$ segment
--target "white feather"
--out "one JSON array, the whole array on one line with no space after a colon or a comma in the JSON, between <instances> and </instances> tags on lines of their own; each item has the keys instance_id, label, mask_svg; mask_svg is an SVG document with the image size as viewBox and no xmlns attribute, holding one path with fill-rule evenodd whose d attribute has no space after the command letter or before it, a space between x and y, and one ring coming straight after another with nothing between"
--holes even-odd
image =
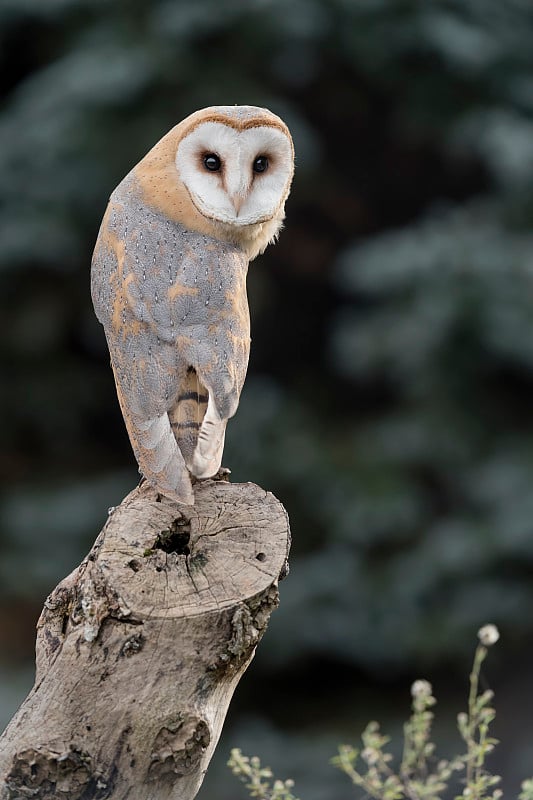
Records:
<instances>
[{"instance_id":1,"label":"white feather","mask_svg":"<svg viewBox=\"0 0 533 800\"><path fill-rule=\"evenodd\" d=\"M286 198L292 176L292 147L288 138L279 128L260 126L239 131L222 123L209 121L199 125L180 142L176 156L176 167L180 178L187 189L194 204L203 215L222 223L242 227L267 222L277 215ZM203 155L214 152L222 160L222 170L210 173L203 164ZM253 163L258 156L266 156L269 161L268 169L262 173L253 173Z\"/></svg>"}]
</instances>

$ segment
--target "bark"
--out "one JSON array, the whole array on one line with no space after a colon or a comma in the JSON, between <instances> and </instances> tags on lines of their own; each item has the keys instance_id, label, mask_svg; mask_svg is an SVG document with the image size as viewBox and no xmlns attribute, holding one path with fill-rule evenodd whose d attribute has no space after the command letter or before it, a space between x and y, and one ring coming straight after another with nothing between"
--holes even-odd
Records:
<instances>
[{"instance_id":1,"label":"bark","mask_svg":"<svg viewBox=\"0 0 533 800\"><path fill-rule=\"evenodd\" d=\"M0 799L7 800L26 798L76 800L189 800L196 796L219 737L233 691L252 658L278 600L277 582L286 573L289 536L287 513L273 495L253 485L206 481L195 485L196 506L180 506L159 495L146 483L133 491L111 515L87 558L49 595L37 627L36 684L0 739Z\"/></svg>"}]
</instances>

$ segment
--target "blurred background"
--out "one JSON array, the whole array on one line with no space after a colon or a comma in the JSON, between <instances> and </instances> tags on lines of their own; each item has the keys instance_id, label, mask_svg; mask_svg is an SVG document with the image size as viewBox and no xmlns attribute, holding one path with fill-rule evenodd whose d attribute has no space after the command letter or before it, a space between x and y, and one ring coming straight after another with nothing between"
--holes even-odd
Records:
<instances>
[{"instance_id":1,"label":"blurred background","mask_svg":"<svg viewBox=\"0 0 533 800\"><path fill-rule=\"evenodd\" d=\"M381 718L386 731L397 737L409 708L409 687L414 678L429 677L440 700L437 736L445 751L458 746L453 716L465 706L468 669L479 625L495 622L503 634L485 669L485 681L496 690L496 733L503 741L490 765L504 773L504 788L512 792L533 768L531 661L533 649L533 7L529 0L152 0L0 0L0 305L1 323L0 668L0 727L4 726L33 682L34 625L46 594L83 558L106 518L108 506L117 505L139 479L118 407L103 333L94 316L89 295L89 260L109 194L122 177L170 127L197 108L212 104L246 103L267 106L286 120L295 138L297 170L281 241L251 265L249 279L253 340L249 375L237 415L229 425L225 461L235 481L254 481L278 495L289 511L294 537L291 575L281 586L281 606L237 694L200 800L234 800L247 794L223 766L232 745L261 756L282 777L293 776L301 800L349 800L352 786L327 763L340 741L355 741L368 719Z\"/></svg>"}]
</instances>

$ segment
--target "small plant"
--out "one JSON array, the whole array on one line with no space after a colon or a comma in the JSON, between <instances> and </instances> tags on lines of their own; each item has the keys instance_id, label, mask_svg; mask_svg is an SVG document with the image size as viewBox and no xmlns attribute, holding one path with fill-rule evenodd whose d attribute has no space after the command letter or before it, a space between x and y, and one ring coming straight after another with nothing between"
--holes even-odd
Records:
<instances>
[{"instance_id":1,"label":"small plant","mask_svg":"<svg viewBox=\"0 0 533 800\"><path fill-rule=\"evenodd\" d=\"M250 796L262 800L299 800L292 793L293 781L289 779L285 781L277 780L271 785L269 779L274 777L270 768L263 768L258 757L254 756L250 758L243 755L239 748L233 748L228 763L234 775L239 777L249 791Z\"/></svg>"},{"instance_id":2,"label":"small plant","mask_svg":"<svg viewBox=\"0 0 533 800\"><path fill-rule=\"evenodd\" d=\"M385 750L390 738L381 735L379 723L371 722L362 735L363 748L360 750L349 745L342 745L332 763L349 776L353 783L377 800L399 800L404 797L413 800L438 800L448 788L449 782L454 773L464 773L462 793L457 796L457 800L498 800L502 792L495 788L500 780L499 776L491 775L485 768L486 756L498 742L487 734L496 713L490 705L494 694L490 691L478 693L479 678L481 666L487 655L487 648L498 640L499 635L495 625L485 625L478 633L479 640L470 677L468 711L458 714L458 729L466 745L466 753L451 759L435 759L435 744L430 740L434 715L430 709L436 704L430 683L424 680L416 680L411 687L412 713L404 728L404 744L402 757L397 772L391 768L392 755Z\"/></svg>"},{"instance_id":3,"label":"small plant","mask_svg":"<svg viewBox=\"0 0 533 800\"><path fill-rule=\"evenodd\" d=\"M436 703L430 682L418 679L411 687L412 703L411 716L405 724L403 752L397 770L392 768L393 756L386 748L391 738L382 735L379 723L370 721L362 735L362 748L356 748L350 745L341 745L332 763L341 770L367 795L378 800L440 800L447 791L454 774L461 788L454 800L499 800L503 794L498 787L500 777L489 772L486 767L486 758L498 742L489 735L489 728L496 714L491 705L494 693L489 690L479 693L479 675L489 647L498 641L499 633L495 625L488 624L478 631L478 643L470 676L470 686L467 711L457 715L458 730L466 746L466 752L451 759L437 759L431 737L434 714L431 709ZM233 772L246 784L251 796L263 800L297 800L291 792L294 782L275 780L272 786L268 779L273 779L271 768L262 768L259 758L243 756L240 750L233 749L228 763ZM518 800L533 800L533 778L523 781Z\"/></svg>"}]
</instances>

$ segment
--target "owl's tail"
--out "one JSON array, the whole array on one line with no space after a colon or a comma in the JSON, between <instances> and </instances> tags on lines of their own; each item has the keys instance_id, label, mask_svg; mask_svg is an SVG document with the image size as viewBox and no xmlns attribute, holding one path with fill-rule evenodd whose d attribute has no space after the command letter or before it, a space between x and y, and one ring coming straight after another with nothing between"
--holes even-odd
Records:
<instances>
[{"instance_id":1,"label":"owl's tail","mask_svg":"<svg viewBox=\"0 0 533 800\"><path fill-rule=\"evenodd\" d=\"M208 391L201 382L196 371L193 367L189 367L185 376L180 383L180 391L175 407L168 412L173 432L188 469L191 470L193 457L198 441L198 437L204 418L208 402Z\"/></svg>"},{"instance_id":2,"label":"owl's tail","mask_svg":"<svg viewBox=\"0 0 533 800\"><path fill-rule=\"evenodd\" d=\"M222 458L227 420L220 418L211 394L201 381L196 371L190 366L186 378L181 385L177 405L169 412L172 428L188 469L195 477L202 479L214 476L220 468Z\"/></svg>"}]
</instances>

